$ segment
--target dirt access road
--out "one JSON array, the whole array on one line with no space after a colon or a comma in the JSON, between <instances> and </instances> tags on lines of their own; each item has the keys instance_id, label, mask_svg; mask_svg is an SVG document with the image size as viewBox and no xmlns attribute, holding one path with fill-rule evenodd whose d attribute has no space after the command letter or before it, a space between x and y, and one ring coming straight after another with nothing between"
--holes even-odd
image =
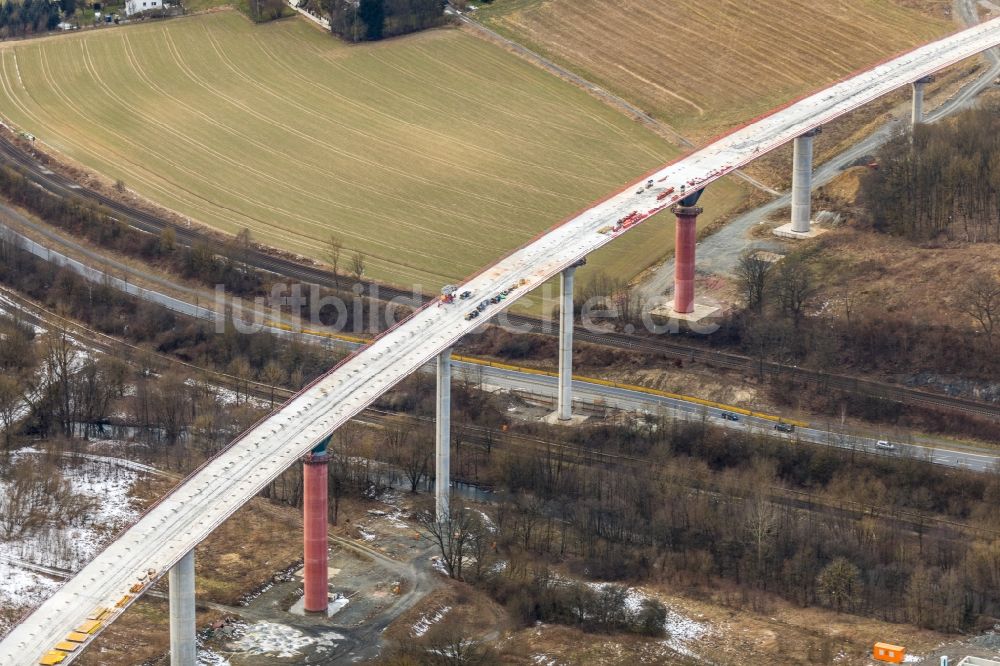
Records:
<instances>
[{"instance_id":1,"label":"dirt access road","mask_svg":"<svg viewBox=\"0 0 1000 666\"><path fill-rule=\"evenodd\" d=\"M299 648L303 656L295 656L296 663L321 664L340 664L364 662L377 657L384 647L382 635L389 625L440 586L440 575L430 567L430 557L435 550L424 541L407 549L409 557L403 560L394 559L377 549L347 538L331 535L331 568L337 571L331 577L331 589L351 599L343 609L327 619L287 611L288 600L302 584L297 576L286 582L278 583L263 592L244 607L207 603L201 605L250 624L265 623L280 625L313 640L312 644ZM241 649L238 634L235 640L225 637L212 638L206 646L239 666L252 666L275 663L275 653L254 654L254 650ZM388 589L398 581L403 592L396 596ZM389 549L400 552L401 538Z\"/></svg>"},{"instance_id":2,"label":"dirt access road","mask_svg":"<svg viewBox=\"0 0 1000 666\"><path fill-rule=\"evenodd\" d=\"M731 275L742 252L747 249L757 249L782 253L783 243L777 240L751 240L748 236L749 231L776 212L790 206L791 196L790 191L765 204L738 217L698 244L697 253L697 270L700 275ZM874 133L820 166L814 172L812 184L816 189L829 182L861 157L873 153L909 120L897 117L883 125ZM984 53L990 66L986 71L932 111L926 114L926 122L934 122L969 107L981 92L991 86L1000 74L1000 52L995 48ZM637 291L646 310L655 308L669 301L667 293L672 292L674 276L674 260L671 258L650 272L639 285ZM954 12L964 25L970 26L979 23L976 0L956 0Z\"/></svg>"}]
</instances>

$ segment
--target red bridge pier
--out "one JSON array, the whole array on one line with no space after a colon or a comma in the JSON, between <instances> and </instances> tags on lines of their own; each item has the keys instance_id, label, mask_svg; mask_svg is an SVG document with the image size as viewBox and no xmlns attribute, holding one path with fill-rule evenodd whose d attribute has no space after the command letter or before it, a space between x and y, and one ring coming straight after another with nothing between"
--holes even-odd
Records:
<instances>
[{"instance_id":1,"label":"red bridge pier","mask_svg":"<svg viewBox=\"0 0 1000 666\"><path fill-rule=\"evenodd\" d=\"M698 216L702 213L703 209L694 205L681 205L671 207L671 211L676 215L675 248L675 278L673 311L678 314L691 314L695 311L694 300L695 263L697 234L696 225Z\"/></svg>"},{"instance_id":2,"label":"red bridge pier","mask_svg":"<svg viewBox=\"0 0 1000 666\"><path fill-rule=\"evenodd\" d=\"M328 537L328 457L326 449L329 438L326 438L303 458L304 558L304 611L320 613L327 611L329 598Z\"/></svg>"}]
</instances>

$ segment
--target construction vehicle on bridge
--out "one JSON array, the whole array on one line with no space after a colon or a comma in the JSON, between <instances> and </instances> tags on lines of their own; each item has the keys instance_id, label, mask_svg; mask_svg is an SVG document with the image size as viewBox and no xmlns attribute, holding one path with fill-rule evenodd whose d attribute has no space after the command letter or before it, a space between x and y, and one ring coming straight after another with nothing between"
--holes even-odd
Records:
<instances>
[{"instance_id":1,"label":"construction vehicle on bridge","mask_svg":"<svg viewBox=\"0 0 1000 666\"><path fill-rule=\"evenodd\" d=\"M441 291L440 304L449 304L454 302L458 288L454 285L445 285Z\"/></svg>"}]
</instances>

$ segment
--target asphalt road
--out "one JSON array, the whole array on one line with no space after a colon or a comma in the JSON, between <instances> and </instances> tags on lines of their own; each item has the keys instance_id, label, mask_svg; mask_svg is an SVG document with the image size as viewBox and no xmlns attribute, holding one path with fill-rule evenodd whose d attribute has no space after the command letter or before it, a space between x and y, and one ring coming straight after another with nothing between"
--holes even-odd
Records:
<instances>
[{"instance_id":1,"label":"asphalt road","mask_svg":"<svg viewBox=\"0 0 1000 666\"><path fill-rule=\"evenodd\" d=\"M653 415L662 413L670 417L692 421L706 419L716 426L739 430L768 433L794 442L799 441L840 448L876 455L910 457L946 466L983 472L998 469L1000 456L988 449L959 446L947 441L921 437L922 443L892 441L894 449L890 451L876 447L878 438L812 427L797 427L791 434L774 430L774 420L732 413L726 410L640 392L579 381L573 381L574 404L578 401L584 406L604 405L612 408ZM483 377L484 386L493 389L530 394L554 400L557 394L557 379L553 377L520 373L497 368L486 368ZM734 421L723 418L724 413L739 420Z\"/></svg>"},{"instance_id":2,"label":"asphalt road","mask_svg":"<svg viewBox=\"0 0 1000 666\"><path fill-rule=\"evenodd\" d=\"M959 445L949 440L923 435L910 435L908 439L920 440L921 444L898 443L896 449L890 452L874 447L877 439L852 434L846 430L826 430L819 428L799 428L794 436L773 432L778 436L877 454L914 457L943 465L985 471L993 468L999 459L991 450ZM737 422L723 419L722 415L726 410L708 407L695 403L648 393L581 381L573 381L574 402L586 409L599 405L630 411L653 414L663 410L675 418L697 420L706 416L719 426L740 429L773 430L774 421L752 417L743 417ZM555 377L454 360L455 374L490 388L531 395L553 401L557 395L557 381ZM361 344L301 332L293 336L312 344L328 348L333 346L349 353L361 348ZM141 296L169 308L177 299L149 290L141 290ZM211 320L215 316L212 311L186 303L186 313ZM293 337L288 331L267 327L268 332L285 337ZM435 364L429 362L421 370L428 373L436 372ZM115 350L100 342L97 347L111 354ZM97 281L108 280L97 273ZM263 389L262 396L266 398L267 390Z\"/></svg>"},{"instance_id":3,"label":"asphalt road","mask_svg":"<svg viewBox=\"0 0 1000 666\"><path fill-rule=\"evenodd\" d=\"M761 373L792 378L855 394L874 396L880 399L947 410L1000 421L1000 406L980 401L928 392L903 386L771 362L762 362L737 354L702 348L676 341L671 336L643 337L621 333L593 331L578 325L573 333L576 341L668 356L686 362L698 362L710 366L740 371L749 374ZM95 268L26 238L0 222L0 230L14 235L25 248L47 261L69 267L91 281L109 284L115 288L185 315L212 321L216 319L216 311L199 305L206 297L194 290L145 273L138 276L183 294L181 299L136 284L134 271L123 264L105 259L76 243L32 222L10 207L0 204L0 213L7 215L23 225L44 235L56 245L62 245L82 254L101 268ZM507 321L520 332L552 335L552 331L538 319L507 313ZM287 331L271 329L276 335L287 336ZM233 309L238 315L242 307L234 301Z\"/></svg>"}]
</instances>

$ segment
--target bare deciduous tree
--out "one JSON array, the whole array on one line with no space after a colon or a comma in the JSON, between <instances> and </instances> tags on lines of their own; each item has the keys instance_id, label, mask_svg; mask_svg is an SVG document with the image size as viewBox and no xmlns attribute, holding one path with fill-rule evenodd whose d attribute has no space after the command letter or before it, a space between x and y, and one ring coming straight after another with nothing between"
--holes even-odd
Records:
<instances>
[{"instance_id":1,"label":"bare deciduous tree","mask_svg":"<svg viewBox=\"0 0 1000 666\"><path fill-rule=\"evenodd\" d=\"M341 256L343 249L343 244L339 237L335 235L331 235L328 241L326 254L331 266L335 282L335 286L339 288L339 265Z\"/></svg>"},{"instance_id":2,"label":"bare deciduous tree","mask_svg":"<svg viewBox=\"0 0 1000 666\"><path fill-rule=\"evenodd\" d=\"M783 311L791 317L796 329L800 325L805 305L815 292L815 287L811 272L803 259L796 257L789 257L782 261L778 266L771 281L773 291Z\"/></svg>"},{"instance_id":3,"label":"bare deciduous tree","mask_svg":"<svg viewBox=\"0 0 1000 666\"><path fill-rule=\"evenodd\" d=\"M817 579L818 591L821 597L838 611L851 610L857 601L860 593L861 585L860 573L859 568L843 557L838 557L823 569Z\"/></svg>"},{"instance_id":4,"label":"bare deciduous tree","mask_svg":"<svg viewBox=\"0 0 1000 666\"><path fill-rule=\"evenodd\" d=\"M5 375L0 375L0 426L3 429L5 445L9 446L12 436L12 429L21 407L21 399L17 381L12 377Z\"/></svg>"},{"instance_id":5,"label":"bare deciduous tree","mask_svg":"<svg viewBox=\"0 0 1000 666\"><path fill-rule=\"evenodd\" d=\"M968 282L966 288L966 297L961 307L964 313L968 315L978 323L986 337L988 346L991 350L993 346L993 337L997 326L1000 321L1000 279L990 275L974 275Z\"/></svg>"},{"instance_id":6,"label":"bare deciduous tree","mask_svg":"<svg viewBox=\"0 0 1000 666\"><path fill-rule=\"evenodd\" d=\"M390 461L401 469L409 484L412 493L416 493L420 483L428 474L431 457L434 446L433 439L424 427L415 427L410 423L400 420L387 425L384 432L386 445Z\"/></svg>"},{"instance_id":7,"label":"bare deciduous tree","mask_svg":"<svg viewBox=\"0 0 1000 666\"><path fill-rule=\"evenodd\" d=\"M755 251L743 251L740 257L736 269L736 277L748 309L752 311L758 311L762 308L771 264L760 257Z\"/></svg>"},{"instance_id":8,"label":"bare deciduous tree","mask_svg":"<svg viewBox=\"0 0 1000 666\"><path fill-rule=\"evenodd\" d=\"M447 573L453 579L463 580L463 566L466 558L473 551L472 544L475 539L491 538L489 532L484 525L479 513L467 507L457 498L452 498L449 514L444 520L438 521L433 504L426 507L416 513L417 521L437 546Z\"/></svg>"},{"instance_id":9,"label":"bare deciduous tree","mask_svg":"<svg viewBox=\"0 0 1000 666\"><path fill-rule=\"evenodd\" d=\"M356 281L360 282L364 274L365 268L365 256L360 252L355 252L352 258L351 267L352 273Z\"/></svg>"}]
</instances>

